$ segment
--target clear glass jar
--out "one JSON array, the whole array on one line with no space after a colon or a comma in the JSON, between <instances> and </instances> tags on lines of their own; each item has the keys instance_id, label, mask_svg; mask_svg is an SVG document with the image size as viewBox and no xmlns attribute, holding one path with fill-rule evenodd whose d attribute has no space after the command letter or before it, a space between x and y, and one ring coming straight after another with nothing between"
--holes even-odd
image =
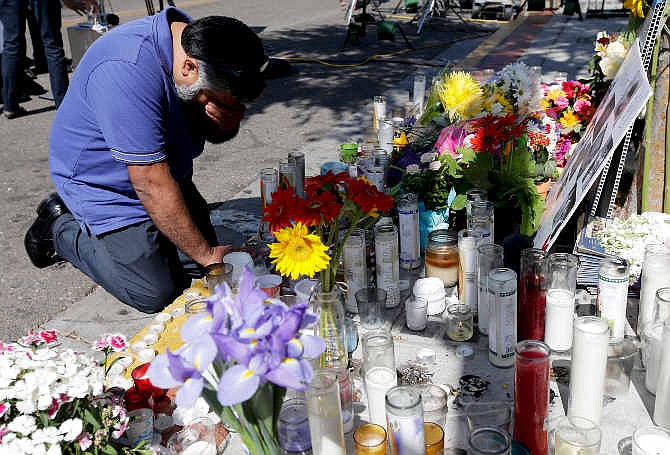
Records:
<instances>
[{"instance_id":1,"label":"clear glass jar","mask_svg":"<svg viewBox=\"0 0 670 455\"><path fill-rule=\"evenodd\" d=\"M661 365L661 354L663 339L663 328L664 322L655 322L646 325L642 334L642 358L645 369L645 387L651 394L655 395L657 391L658 377Z\"/></svg>"},{"instance_id":2,"label":"clear glass jar","mask_svg":"<svg viewBox=\"0 0 670 455\"><path fill-rule=\"evenodd\" d=\"M522 250L520 257L520 274L518 294L518 341L527 339L544 340L545 322L546 264L546 252L539 249L530 248Z\"/></svg>"},{"instance_id":3,"label":"clear glass jar","mask_svg":"<svg viewBox=\"0 0 670 455\"><path fill-rule=\"evenodd\" d=\"M420 250L419 225L419 216L418 199L416 194L410 193L402 196L396 200L396 204L399 220L400 254L399 252L400 263L400 267L406 270L413 270L420 266L421 259Z\"/></svg>"},{"instance_id":4,"label":"clear glass jar","mask_svg":"<svg viewBox=\"0 0 670 455\"><path fill-rule=\"evenodd\" d=\"M493 243L495 225L494 220L494 205L491 201L481 200L482 201L471 201L469 214L467 218L468 228L481 233L482 235L482 243Z\"/></svg>"},{"instance_id":5,"label":"clear glass jar","mask_svg":"<svg viewBox=\"0 0 670 455\"><path fill-rule=\"evenodd\" d=\"M279 179L278 184L279 188L288 189L288 188L295 189L295 174L296 170L295 163L292 163L287 159L279 161Z\"/></svg>"},{"instance_id":6,"label":"clear glass jar","mask_svg":"<svg viewBox=\"0 0 670 455\"><path fill-rule=\"evenodd\" d=\"M295 151L288 154L288 158L289 162L293 164L294 168L294 189L296 194L300 197L306 197L304 186L305 174L305 156L303 152L299 152Z\"/></svg>"},{"instance_id":7,"label":"clear glass jar","mask_svg":"<svg viewBox=\"0 0 670 455\"><path fill-rule=\"evenodd\" d=\"M346 339L345 316L342 293L336 286L331 292L324 292L318 284L312 296L312 306L313 310L318 316L320 321L317 330L317 335L323 338L326 344L326 350L321 354L320 366L326 368L346 368L348 363L348 356Z\"/></svg>"},{"instance_id":8,"label":"clear glass jar","mask_svg":"<svg viewBox=\"0 0 670 455\"><path fill-rule=\"evenodd\" d=\"M570 378L570 396L567 416L587 418L599 426L602 412L608 354L608 338L609 328L606 322L599 318L590 316L577 318L574 323L574 331Z\"/></svg>"},{"instance_id":9,"label":"clear glass jar","mask_svg":"<svg viewBox=\"0 0 670 455\"><path fill-rule=\"evenodd\" d=\"M665 287L657 289L655 297L655 303L654 322L660 321L664 321L670 318L670 287Z\"/></svg>"},{"instance_id":10,"label":"clear glass jar","mask_svg":"<svg viewBox=\"0 0 670 455\"><path fill-rule=\"evenodd\" d=\"M477 300L478 296L477 285L477 249L482 240L482 233L469 229L465 229L458 232L459 275L459 299L462 304L466 305L471 309L473 313L477 313Z\"/></svg>"},{"instance_id":11,"label":"clear glass jar","mask_svg":"<svg viewBox=\"0 0 670 455\"><path fill-rule=\"evenodd\" d=\"M585 455L599 455L600 451L601 437L602 433L599 427L589 420L576 417L562 417L553 427L550 434L550 439L553 439L553 444L556 455L570 455L574 454Z\"/></svg>"},{"instance_id":12,"label":"clear glass jar","mask_svg":"<svg viewBox=\"0 0 670 455\"><path fill-rule=\"evenodd\" d=\"M375 251L376 269L377 287L383 289L387 292L387 307L396 307L399 303L399 265L398 242L398 233L395 225L389 224L376 226L374 231L375 239ZM393 299L390 297L398 297Z\"/></svg>"},{"instance_id":13,"label":"clear glass jar","mask_svg":"<svg viewBox=\"0 0 670 455\"><path fill-rule=\"evenodd\" d=\"M347 455L342 421L339 387L335 371L328 369L318 369L314 374L310 387L305 392L308 411L308 417L312 449L313 453L320 454Z\"/></svg>"},{"instance_id":14,"label":"clear glass jar","mask_svg":"<svg viewBox=\"0 0 670 455\"><path fill-rule=\"evenodd\" d=\"M425 271L427 277L435 277L440 278L443 282L445 287L452 287L458 284L458 269L459 265L458 238L456 234L447 230L437 230L429 233L425 256Z\"/></svg>"},{"instance_id":15,"label":"clear glass jar","mask_svg":"<svg viewBox=\"0 0 670 455\"><path fill-rule=\"evenodd\" d=\"M600 262L598 288L598 298L597 303L600 316L610 325L610 342L617 342L623 339L626 322L626 314L628 290L629 278L629 264L625 259L619 258L603 258Z\"/></svg>"},{"instance_id":16,"label":"clear glass jar","mask_svg":"<svg viewBox=\"0 0 670 455\"><path fill-rule=\"evenodd\" d=\"M642 268L639 306L638 321L638 333L642 333L644 326L650 323L655 319L656 303L656 291L661 288L670 286L670 257L670 250L663 244L649 244L645 246L644 262Z\"/></svg>"},{"instance_id":17,"label":"clear glass jar","mask_svg":"<svg viewBox=\"0 0 670 455\"><path fill-rule=\"evenodd\" d=\"M291 453L307 453L311 448L311 442L307 406L306 401L300 398L294 398L285 401L281 407L277 423L277 430L279 442L282 449Z\"/></svg>"},{"instance_id":18,"label":"clear glass jar","mask_svg":"<svg viewBox=\"0 0 670 455\"><path fill-rule=\"evenodd\" d=\"M550 349L544 342L533 340L527 340L519 343L516 347L516 353L514 379L515 396L514 403L514 439L522 443L529 449L531 454L546 454L548 447L548 436L545 426L545 420L548 415L550 394L549 387L550 355ZM602 399L602 394L597 398Z\"/></svg>"},{"instance_id":19,"label":"clear glass jar","mask_svg":"<svg viewBox=\"0 0 670 455\"><path fill-rule=\"evenodd\" d=\"M358 290L366 288L368 283L365 243L365 232L361 229L353 229L343 246L343 259L345 270L345 277L348 288L347 298L345 307L348 312L354 313L358 313L358 306L356 300L355 295Z\"/></svg>"},{"instance_id":20,"label":"clear glass jar","mask_svg":"<svg viewBox=\"0 0 670 455\"><path fill-rule=\"evenodd\" d=\"M393 337L391 333L385 330L376 330L367 333L363 338L362 343L363 350L362 355L362 366L363 370L369 370L378 367L383 367L395 370L395 354Z\"/></svg>"},{"instance_id":21,"label":"clear glass jar","mask_svg":"<svg viewBox=\"0 0 670 455\"><path fill-rule=\"evenodd\" d=\"M425 455L424 431L423 426L424 420L421 394L411 386L402 385L391 388L386 394L386 414L391 450L392 455Z\"/></svg>"},{"instance_id":22,"label":"clear glass jar","mask_svg":"<svg viewBox=\"0 0 670 455\"><path fill-rule=\"evenodd\" d=\"M405 303L406 321L407 328L413 331L420 331L425 329L427 324L427 314L428 302L425 298L419 297L414 297L412 298L408 298Z\"/></svg>"},{"instance_id":23,"label":"clear glass jar","mask_svg":"<svg viewBox=\"0 0 670 455\"><path fill-rule=\"evenodd\" d=\"M470 307L462 304L452 304L447 307L446 326L446 337L453 341L466 341L472 338L473 334L473 315Z\"/></svg>"},{"instance_id":24,"label":"clear glass jar","mask_svg":"<svg viewBox=\"0 0 670 455\"><path fill-rule=\"evenodd\" d=\"M472 431L469 438L469 455L512 455L511 447L512 443L510 435L503 430L495 427L479 427Z\"/></svg>"},{"instance_id":25,"label":"clear glass jar","mask_svg":"<svg viewBox=\"0 0 670 455\"><path fill-rule=\"evenodd\" d=\"M506 368L514 365L514 355L517 336L517 274L510 268L497 268L489 271L488 280L491 312L489 316L489 360L494 366Z\"/></svg>"},{"instance_id":26,"label":"clear glass jar","mask_svg":"<svg viewBox=\"0 0 670 455\"><path fill-rule=\"evenodd\" d=\"M488 335L489 331L490 295L488 289L488 275L491 270L495 268L503 267L504 247L494 244L485 244L478 247L478 259L477 263L478 269L478 298L477 305L478 309L476 322L477 322L479 332L484 335Z\"/></svg>"},{"instance_id":27,"label":"clear glass jar","mask_svg":"<svg viewBox=\"0 0 670 455\"><path fill-rule=\"evenodd\" d=\"M670 318L664 322L660 361L660 368L657 381L657 388L653 420L656 425L669 429L670 427Z\"/></svg>"}]
</instances>

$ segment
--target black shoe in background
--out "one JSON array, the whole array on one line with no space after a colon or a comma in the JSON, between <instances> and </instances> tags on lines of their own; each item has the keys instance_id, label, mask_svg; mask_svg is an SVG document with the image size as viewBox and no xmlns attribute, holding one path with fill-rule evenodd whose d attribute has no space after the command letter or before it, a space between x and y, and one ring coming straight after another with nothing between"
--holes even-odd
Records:
<instances>
[{"instance_id":1,"label":"black shoe in background","mask_svg":"<svg viewBox=\"0 0 670 455\"><path fill-rule=\"evenodd\" d=\"M37 218L28 230L25 236L24 243L27 253L32 263L39 268L43 268L56 263L62 260L55 251L53 244L53 236L52 231L53 223L62 215L69 212L69 210L57 193L53 193L41 202L37 209Z\"/></svg>"}]
</instances>

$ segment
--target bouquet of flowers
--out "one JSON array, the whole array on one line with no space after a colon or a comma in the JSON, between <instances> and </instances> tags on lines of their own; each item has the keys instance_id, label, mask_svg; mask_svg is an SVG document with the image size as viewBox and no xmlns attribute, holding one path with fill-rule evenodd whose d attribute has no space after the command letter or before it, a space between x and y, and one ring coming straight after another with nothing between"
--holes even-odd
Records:
<instances>
[{"instance_id":1,"label":"bouquet of flowers","mask_svg":"<svg viewBox=\"0 0 670 455\"><path fill-rule=\"evenodd\" d=\"M19 341L22 345L0 344L0 454L45 454L49 455L68 454L90 454L151 453L141 448L120 448L112 442L123 435L128 425L128 418L120 401L110 394L103 394L105 375L103 367L92 357L69 350L59 351L53 348L59 341L55 331L30 332ZM125 347L125 338L115 338L119 342Z\"/></svg>"},{"instance_id":2,"label":"bouquet of flowers","mask_svg":"<svg viewBox=\"0 0 670 455\"><path fill-rule=\"evenodd\" d=\"M310 177L305 180L306 199L298 197L292 189L280 189L272 195L272 201L264 210L263 221L268 222L277 242L270 245L270 258L280 274L296 279L303 275L311 277L320 272L322 290L328 292L332 291L344 243L353 229L377 218L383 213L393 208L393 199L381 192L365 178L351 178L345 173Z\"/></svg>"},{"instance_id":3,"label":"bouquet of flowers","mask_svg":"<svg viewBox=\"0 0 670 455\"><path fill-rule=\"evenodd\" d=\"M152 362L146 374L155 386L167 389L178 387L176 402L179 407L191 408L202 395L210 408L219 415L227 428L239 433L250 452L254 454L280 454L276 427L279 411L286 389L305 390L310 384L313 373L309 360L318 357L326 347L322 339L300 332L318 320L305 303L296 304L289 308L280 300L268 298L264 292L254 287L254 278L252 272L245 268L240 281L238 293L234 296L226 283L217 286L215 294L207 299L206 312L189 318L182 327L180 335L185 344L176 351L159 354Z\"/></svg>"}]
</instances>

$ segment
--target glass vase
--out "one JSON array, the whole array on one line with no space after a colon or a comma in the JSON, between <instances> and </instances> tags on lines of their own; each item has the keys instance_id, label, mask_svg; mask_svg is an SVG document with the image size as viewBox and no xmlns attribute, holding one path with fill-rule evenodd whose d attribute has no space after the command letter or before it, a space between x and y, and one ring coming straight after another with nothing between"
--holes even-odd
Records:
<instances>
[{"instance_id":1,"label":"glass vase","mask_svg":"<svg viewBox=\"0 0 670 455\"><path fill-rule=\"evenodd\" d=\"M313 293L312 302L312 309L318 316L320 321L317 330L317 335L322 337L326 344L326 348L320 358L320 366L323 368L347 368L348 358L346 339L345 326L344 297L340 290L336 287L329 291L324 291L319 284Z\"/></svg>"}]
</instances>

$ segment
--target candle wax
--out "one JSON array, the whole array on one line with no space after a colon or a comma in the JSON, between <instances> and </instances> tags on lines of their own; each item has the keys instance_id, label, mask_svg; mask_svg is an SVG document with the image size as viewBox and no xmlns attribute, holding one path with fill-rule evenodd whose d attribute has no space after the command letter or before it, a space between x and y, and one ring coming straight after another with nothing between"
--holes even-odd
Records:
<instances>
[{"instance_id":1,"label":"candle wax","mask_svg":"<svg viewBox=\"0 0 670 455\"><path fill-rule=\"evenodd\" d=\"M633 445L633 455L667 455L670 451L670 438L666 436L655 434L645 434L638 437Z\"/></svg>"},{"instance_id":2,"label":"candle wax","mask_svg":"<svg viewBox=\"0 0 670 455\"><path fill-rule=\"evenodd\" d=\"M367 396L367 402L369 414L369 422L374 423L386 428L386 404L385 397L388 390L397 384L397 375L395 371L389 368L383 367L375 367L366 373L365 380Z\"/></svg>"},{"instance_id":3,"label":"candle wax","mask_svg":"<svg viewBox=\"0 0 670 455\"><path fill-rule=\"evenodd\" d=\"M542 278L533 274L521 277L518 298L518 326L517 341L530 340L544 340L545 324L545 302L546 304L545 292L542 288Z\"/></svg>"},{"instance_id":4,"label":"candle wax","mask_svg":"<svg viewBox=\"0 0 670 455\"><path fill-rule=\"evenodd\" d=\"M515 414L514 439L528 447L532 455L545 455L548 449L547 432L544 428L544 420L548 412L549 396L549 364L548 359L543 359L544 353L540 351L529 350L524 353L524 357L518 357L516 361L515 382L515 397L514 410Z\"/></svg>"}]
</instances>

